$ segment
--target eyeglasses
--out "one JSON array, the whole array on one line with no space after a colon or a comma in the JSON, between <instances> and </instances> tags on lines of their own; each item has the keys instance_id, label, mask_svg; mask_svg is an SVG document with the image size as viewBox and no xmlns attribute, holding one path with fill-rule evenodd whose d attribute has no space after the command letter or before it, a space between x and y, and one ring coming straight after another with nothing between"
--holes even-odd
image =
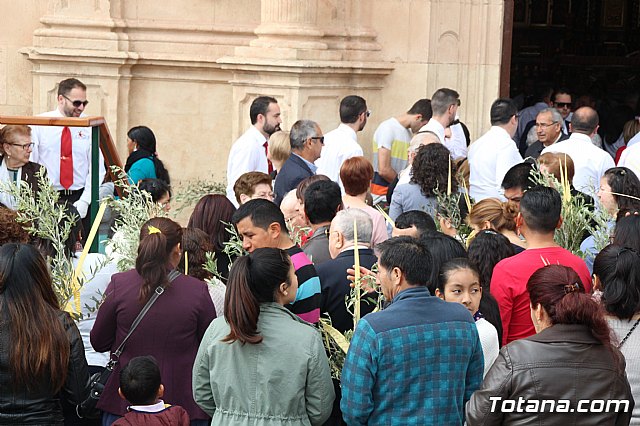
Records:
<instances>
[{"instance_id":1,"label":"eyeglasses","mask_svg":"<svg viewBox=\"0 0 640 426\"><path fill-rule=\"evenodd\" d=\"M34 145L34 143L21 144L9 143L8 143L9 145L22 147L22 149L26 151L26 150L31 149Z\"/></svg>"},{"instance_id":2,"label":"eyeglasses","mask_svg":"<svg viewBox=\"0 0 640 426\"><path fill-rule=\"evenodd\" d=\"M314 137L310 137L310 139L315 140L319 140L322 145L324 145L324 136L318 136Z\"/></svg>"},{"instance_id":3,"label":"eyeglasses","mask_svg":"<svg viewBox=\"0 0 640 426\"><path fill-rule=\"evenodd\" d=\"M552 126L553 125L559 123L556 121L554 121L550 123L535 123L535 127L538 128L546 129Z\"/></svg>"},{"instance_id":4,"label":"eyeglasses","mask_svg":"<svg viewBox=\"0 0 640 426\"><path fill-rule=\"evenodd\" d=\"M570 102L554 102L555 106L559 108L570 108L572 105L572 103Z\"/></svg>"},{"instance_id":5,"label":"eyeglasses","mask_svg":"<svg viewBox=\"0 0 640 426\"><path fill-rule=\"evenodd\" d=\"M86 107L89 102L88 100L81 101L79 100L72 100L66 96L65 95L61 95L70 102L72 103L72 104L75 108L79 108L81 105L85 107Z\"/></svg>"}]
</instances>

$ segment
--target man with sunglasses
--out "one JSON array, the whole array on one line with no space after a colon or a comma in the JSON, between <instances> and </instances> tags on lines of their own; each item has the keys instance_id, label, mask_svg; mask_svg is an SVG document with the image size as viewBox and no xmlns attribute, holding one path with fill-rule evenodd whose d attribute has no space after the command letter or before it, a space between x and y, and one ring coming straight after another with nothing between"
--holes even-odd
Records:
<instances>
[{"instance_id":1,"label":"man with sunglasses","mask_svg":"<svg viewBox=\"0 0 640 426\"><path fill-rule=\"evenodd\" d=\"M560 89L555 92L553 99L553 106L559 111L562 116L561 127L562 125L562 134L569 136L571 133L569 129L569 125L571 121L572 109L572 97L567 89Z\"/></svg>"},{"instance_id":2,"label":"man with sunglasses","mask_svg":"<svg viewBox=\"0 0 640 426\"><path fill-rule=\"evenodd\" d=\"M276 177L274 185L275 199L275 203L279 206L286 193L295 188L303 180L308 177L315 175L317 171L317 166L313 163L320 158L323 145L324 145L324 137L318 124L310 120L298 120L292 127L290 133L291 155L285 162Z\"/></svg>"},{"instance_id":3,"label":"man with sunglasses","mask_svg":"<svg viewBox=\"0 0 640 426\"><path fill-rule=\"evenodd\" d=\"M85 229L89 229L90 224L87 215L91 201L91 184L92 132L90 127L44 126L32 126L32 140L34 144L32 153L31 160L44 166L55 189L59 191L60 200L73 204L82 218ZM60 118L84 116L85 108L89 102L86 96L86 85L73 77L62 81L58 84L57 101L57 109L39 115L39 116ZM100 152L99 182L103 180L105 173L104 160Z\"/></svg>"}]
</instances>

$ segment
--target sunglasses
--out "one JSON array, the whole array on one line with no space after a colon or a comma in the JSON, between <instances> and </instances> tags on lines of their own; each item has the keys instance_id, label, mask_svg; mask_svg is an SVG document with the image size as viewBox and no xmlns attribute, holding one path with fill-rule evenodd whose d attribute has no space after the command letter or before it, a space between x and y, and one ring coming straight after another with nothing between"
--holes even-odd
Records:
<instances>
[{"instance_id":1,"label":"sunglasses","mask_svg":"<svg viewBox=\"0 0 640 426\"><path fill-rule=\"evenodd\" d=\"M572 105L572 103L560 102L554 102L557 107L562 108L570 108Z\"/></svg>"},{"instance_id":2,"label":"sunglasses","mask_svg":"<svg viewBox=\"0 0 640 426\"><path fill-rule=\"evenodd\" d=\"M78 107L82 106L86 107L89 102L88 100L81 101L79 100L72 100L66 96L65 95L61 95L70 102L72 103L72 105L76 108L80 108Z\"/></svg>"}]
</instances>

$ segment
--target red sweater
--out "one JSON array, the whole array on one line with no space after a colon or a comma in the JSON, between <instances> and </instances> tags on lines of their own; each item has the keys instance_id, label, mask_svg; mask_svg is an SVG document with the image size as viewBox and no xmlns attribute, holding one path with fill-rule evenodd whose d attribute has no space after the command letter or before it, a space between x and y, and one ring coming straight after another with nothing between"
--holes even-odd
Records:
<instances>
[{"instance_id":1,"label":"red sweater","mask_svg":"<svg viewBox=\"0 0 640 426\"><path fill-rule=\"evenodd\" d=\"M164 409L158 412L145 412L132 410L132 411L126 413L125 416L119 419L112 424L112 426L190 426L190 419L187 413L182 407L169 405Z\"/></svg>"},{"instance_id":2,"label":"red sweater","mask_svg":"<svg viewBox=\"0 0 640 426\"><path fill-rule=\"evenodd\" d=\"M496 299L499 305L503 329L503 344L505 345L515 340L524 338L536 333L531 317L529 295L526 289L527 282L534 272L547 264L557 264L570 267L577 272L587 293L591 293L591 279L589 271L584 261L567 250L560 247L550 247L537 249L528 249L514 256L504 259L497 264L493 272L490 288L490 292Z\"/></svg>"}]
</instances>

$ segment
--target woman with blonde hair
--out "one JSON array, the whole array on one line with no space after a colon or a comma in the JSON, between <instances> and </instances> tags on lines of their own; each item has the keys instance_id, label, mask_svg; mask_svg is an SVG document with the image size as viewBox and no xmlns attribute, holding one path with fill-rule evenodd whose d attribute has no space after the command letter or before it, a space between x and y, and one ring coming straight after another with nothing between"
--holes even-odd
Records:
<instances>
[{"instance_id":1,"label":"woman with blonde hair","mask_svg":"<svg viewBox=\"0 0 640 426\"><path fill-rule=\"evenodd\" d=\"M526 243L517 235L515 219L518 214L518 206L512 201L503 202L495 198L487 198L475 204L472 208L467 218L468 224L477 232L484 229L493 229L508 238L517 254L526 248Z\"/></svg>"},{"instance_id":2,"label":"woman with blonde hair","mask_svg":"<svg viewBox=\"0 0 640 426\"><path fill-rule=\"evenodd\" d=\"M268 146L267 158L272 162L274 171L272 178L274 178L277 173L282 167L286 160L289 158L291 151L289 132L283 131L277 131L270 136Z\"/></svg>"}]
</instances>

